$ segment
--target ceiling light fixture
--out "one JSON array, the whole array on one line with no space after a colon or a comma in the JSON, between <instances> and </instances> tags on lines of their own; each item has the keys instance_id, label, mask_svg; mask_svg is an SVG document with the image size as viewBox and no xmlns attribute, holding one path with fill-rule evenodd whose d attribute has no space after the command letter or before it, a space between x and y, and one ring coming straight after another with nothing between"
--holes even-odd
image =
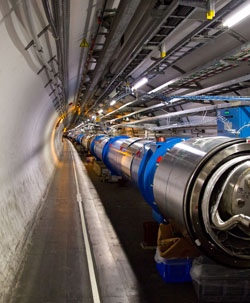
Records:
<instances>
[{"instance_id":1,"label":"ceiling light fixture","mask_svg":"<svg viewBox=\"0 0 250 303\"><path fill-rule=\"evenodd\" d=\"M148 78L144 77L136 83L135 84L132 88L134 90L135 90L142 86L148 82Z\"/></svg>"},{"instance_id":2,"label":"ceiling light fixture","mask_svg":"<svg viewBox=\"0 0 250 303\"><path fill-rule=\"evenodd\" d=\"M158 87L157 87L154 89L148 92L148 94L154 93L161 90L166 87L173 83L175 81L171 80L163 84Z\"/></svg>"},{"instance_id":3,"label":"ceiling light fixture","mask_svg":"<svg viewBox=\"0 0 250 303\"><path fill-rule=\"evenodd\" d=\"M223 26L230 28L231 27L238 23L250 15L250 2L249 4L243 7L237 12L235 13L230 17L223 22Z\"/></svg>"},{"instance_id":4,"label":"ceiling light fixture","mask_svg":"<svg viewBox=\"0 0 250 303\"><path fill-rule=\"evenodd\" d=\"M116 100L112 100L110 103L111 106L115 104L116 102Z\"/></svg>"}]
</instances>

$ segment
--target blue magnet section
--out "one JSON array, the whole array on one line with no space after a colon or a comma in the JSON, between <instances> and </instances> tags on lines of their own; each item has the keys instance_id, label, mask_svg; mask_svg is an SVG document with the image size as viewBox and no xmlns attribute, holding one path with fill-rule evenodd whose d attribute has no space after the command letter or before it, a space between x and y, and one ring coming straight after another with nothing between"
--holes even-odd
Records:
<instances>
[{"instance_id":1,"label":"blue magnet section","mask_svg":"<svg viewBox=\"0 0 250 303\"><path fill-rule=\"evenodd\" d=\"M100 136L95 137L91 144L90 150L92 155L96 157L97 160L98 158L96 154L95 155L94 148L96 143L100 138L104 137L104 135L100 135Z\"/></svg>"},{"instance_id":2,"label":"blue magnet section","mask_svg":"<svg viewBox=\"0 0 250 303\"><path fill-rule=\"evenodd\" d=\"M120 139L127 139L130 137L126 136L120 136L111 138L110 139L105 145L103 149L102 156L103 162L111 172L111 174L115 175L119 175L113 168L111 164L110 165L109 156L110 147L115 144L116 141Z\"/></svg>"},{"instance_id":3,"label":"blue magnet section","mask_svg":"<svg viewBox=\"0 0 250 303\"><path fill-rule=\"evenodd\" d=\"M160 212L153 209L152 210L152 216L154 220L155 220L159 223L166 224L168 221L159 213Z\"/></svg>"},{"instance_id":4,"label":"blue magnet section","mask_svg":"<svg viewBox=\"0 0 250 303\"><path fill-rule=\"evenodd\" d=\"M138 179L141 178L138 183L142 194L147 203L157 212L159 212L158 208L155 202L153 191L153 185L152 187L154 177L157 167L157 163L159 163L161 159L167 152L167 150L172 148L175 144L180 143L184 139L188 138L169 138L164 142L160 142L154 143L148 152L145 156L145 160L141 164L140 170L140 174Z\"/></svg>"},{"instance_id":5,"label":"blue magnet section","mask_svg":"<svg viewBox=\"0 0 250 303\"><path fill-rule=\"evenodd\" d=\"M81 144L81 141L84 136L85 135L81 134L77 136L76 140L78 144Z\"/></svg>"},{"instance_id":6,"label":"blue magnet section","mask_svg":"<svg viewBox=\"0 0 250 303\"><path fill-rule=\"evenodd\" d=\"M138 186L141 192L143 193L144 191L144 175L145 169L149 160L152 156L156 149L158 145L161 146L162 143L155 143L150 142L150 143L146 145L150 145L150 148L146 151L145 152L142 160L139 167L138 174ZM144 148L145 150L145 145Z\"/></svg>"}]
</instances>

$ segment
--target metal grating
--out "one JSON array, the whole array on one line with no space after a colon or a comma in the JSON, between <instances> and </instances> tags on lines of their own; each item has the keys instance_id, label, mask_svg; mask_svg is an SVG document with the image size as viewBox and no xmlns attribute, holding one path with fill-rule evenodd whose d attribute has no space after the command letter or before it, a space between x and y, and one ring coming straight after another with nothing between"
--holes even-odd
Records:
<instances>
[{"instance_id":1,"label":"metal grating","mask_svg":"<svg viewBox=\"0 0 250 303\"><path fill-rule=\"evenodd\" d=\"M161 27L152 39L146 44L135 58L125 69L117 79L113 83L108 89L105 94L102 98L103 99L108 95L122 82L129 77L136 67L144 61L151 52L153 50L147 48L159 46L163 40L167 38L169 34L173 32L177 27L195 8L182 6L180 5L174 12Z\"/></svg>"}]
</instances>

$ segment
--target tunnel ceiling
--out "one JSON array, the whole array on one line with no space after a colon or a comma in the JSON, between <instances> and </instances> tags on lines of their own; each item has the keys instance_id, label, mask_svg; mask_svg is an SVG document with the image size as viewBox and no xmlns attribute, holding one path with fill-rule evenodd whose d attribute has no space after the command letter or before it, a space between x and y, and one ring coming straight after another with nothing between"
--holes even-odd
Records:
<instances>
[{"instance_id":1,"label":"tunnel ceiling","mask_svg":"<svg viewBox=\"0 0 250 303\"><path fill-rule=\"evenodd\" d=\"M78 36L78 45L85 38L89 47L78 47L77 54L71 67L72 71L70 86L75 86L70 95L74 97L74 104L79 106L78 114L71 116L71 122L75 125L99 115L98 111L103 110L102 115L114 110L139 98L140 102L125 106L124 110L110 114L106 117L100 116L105 121L115 119L121 114L127 114L139 111L140 115L145 117L162 113L161 103L165 97L176 95L201 95L206 88L205 95L216 95L225 94L239 96L246 93L249 86L248 71L249 42L250 34L248 30L249 22L249 17L231 28L223 26L223 22L231 15L250 2L246 1L149 1L98 1L99 9L87 7L87 20L91 20L86 26L70 27L70 39ZM131 89L135 83L146 76L149 81L134 93ZM168 82L165 87L149 97L147 93ZM209 7L214 7L215 15L212 19L208 19ZM169 111L180 111L181 107L171 107ZM182 109L191 106L183 102ZM74 5L72 5L71 21L73 17ZM83 28L82 33L78 28ZM149 107L148 112L144 107ZM229 82L234 79L234 83Z\"/></svg>"},{"instance_id":2,"label":"tunnel ceiling","mask_svg":"<svg viewBox=\"0 0 250 303\"><path fill-rule=\"evenodd\" d=\"M51 103L60 116L67 114L68 119L66 125L71 127L100 116L103 121L122 122L116 119L122 114L130 122L132 118L158 115L165 111L176 112L192 106L192 102L181 102L171 106L162 103L168 96L199 95L218 95L225 94L238 96L248 94L249 82L248 72L249 44L250 34L249 29L250 17L230 28L223 26L223 22L231 15L250 2L242 0L179 1L163 0L130 0L126 1L110 0L83 1L79 0L69 1L58 0L54 1L43 0L41 1L3 1L1 8L4 22L9 15L18 19L19 28L15 28L16 36L24 35L26 42L22 51L36 61L35 73L45 81L44 88ZM131 88L144 77L148 79L147 83L135 91ZM157 93L147 94L155 89ZM209 15L212 12L216 13L214 17ZM157 88L164 84L163 89ZM97 114L101 109L102 115ZM125 104L120 110L117 109Z\"/></svg>"}]
</instances>

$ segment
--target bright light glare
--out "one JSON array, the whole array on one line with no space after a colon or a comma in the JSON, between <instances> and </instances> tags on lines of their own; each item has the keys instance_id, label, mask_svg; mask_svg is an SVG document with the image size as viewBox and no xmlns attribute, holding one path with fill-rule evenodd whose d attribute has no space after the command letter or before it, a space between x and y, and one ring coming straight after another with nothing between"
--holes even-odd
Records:
<instances>
[{"instance_id":1,"label":"bright light glare","mask_svg":"<svg viewBox=\"0 0 250 303\"><path fill-rule=\"evenodd\" d=\"M116 100L112 100L110 103L111 106L115 104L116 102Z\"/></svg>"},{"instance_id":2,"label":"bright light glare","mask_svg":"<svg viewBox=\"0 0 250 303\"><path fill-rule=\"evenodd\" d=\"M154 93L160 90L161 90L174 82L172 79L171 81L169 81L154 89L147 93L149 94Z\"/></svg>"},{"instance_id":3,"label":"bright light glare","mask_svg":"<svg viewBox=\"0 0 250 303\"><path fill-rule=\"evenodd\" d=\"M96 119L96 115L93 115L92 118L95 119Z\"/></svg>"},{"instance_id":4,"label":"bright light glare","mask_svg":"<svg viewBox=\"0 0 250 303\"><path fill-rule=\"evenodd\" d=\"M134 90L135 90L142 86L148 82L148 78L144 77L136 83L132 88Z\"/></svg>"},{"instance_id":5,"label":"bright light glare","mask_svg":"<svg viewBox=\"0 0 250 303\"><path fill-rule=\"evenodd\" d=\"M98 112L100 115L103 111L103 109L100 109Z\"/></svg>"},{"instance_id":6,"label":"bright light glare","mask_svg":"<svg viewBox=\"0 0 250 303\"><path fill-rule=\"evenodd\" d=\"M250 15L250 4L248 4L248 5L242 8L241 10L234 14L223 22L223 26L231 28L229 27L231 27L238 23Z\"/></svg>"}]
</instances>

